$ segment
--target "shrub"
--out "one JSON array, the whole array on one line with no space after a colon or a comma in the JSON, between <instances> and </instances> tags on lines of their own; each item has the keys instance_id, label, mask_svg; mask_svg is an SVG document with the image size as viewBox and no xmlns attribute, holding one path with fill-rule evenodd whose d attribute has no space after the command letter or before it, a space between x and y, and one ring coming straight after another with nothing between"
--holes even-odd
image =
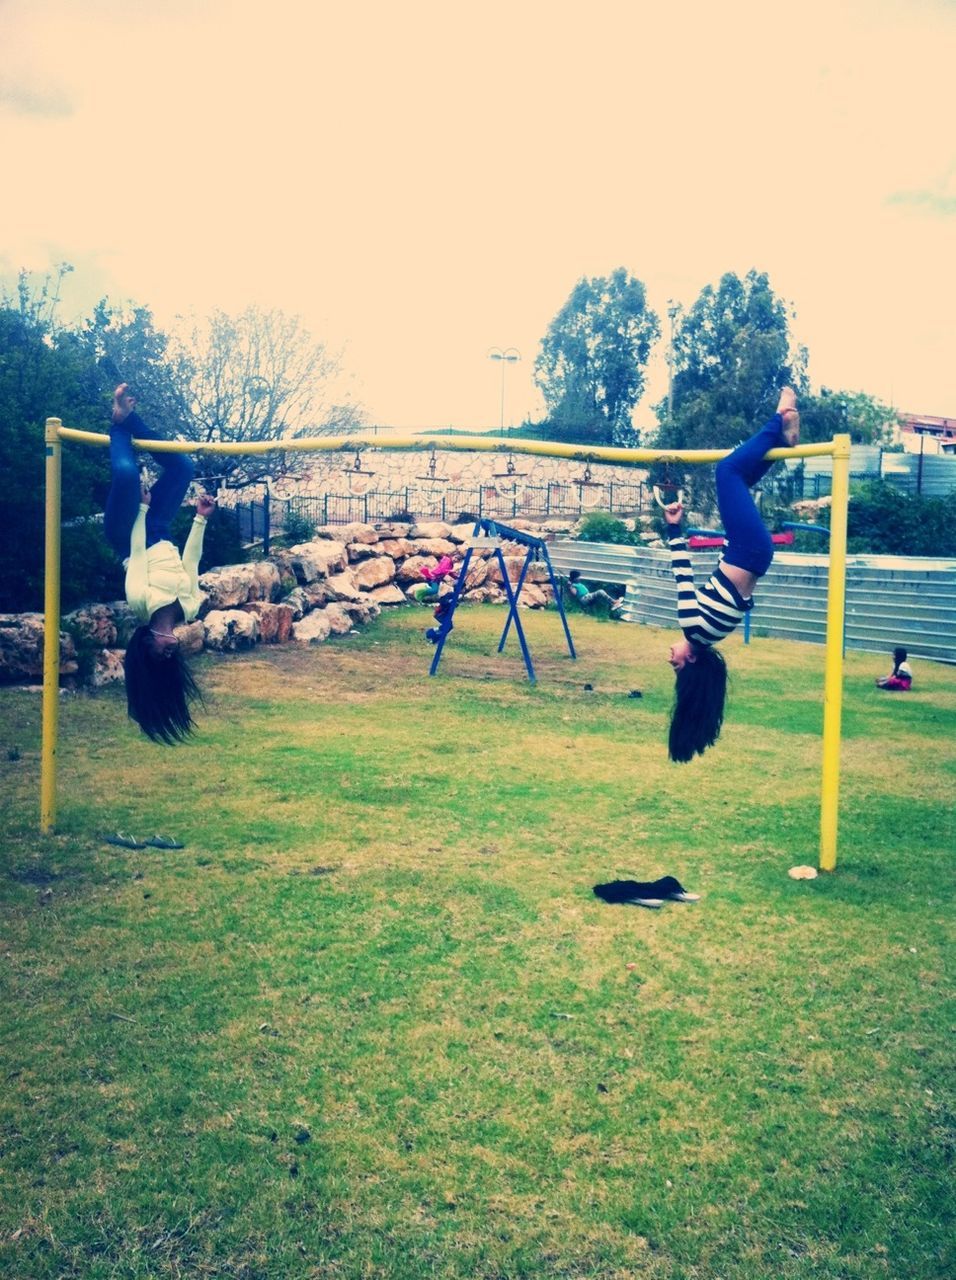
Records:
<instances>
[{"instance_id":1,"label":"shrub","mask_svg":"<svg viewBox=\"0 0 956 1280\"><path fill-rule=\"evenodd\" d=\"M624 522L608 513L595 512L583 517L578 535L578 540L589 542L626 545L633 543L633 537Z\"/></svg>"},{"instance_id":2,"label":"shrub","mask_svg":"<svg viewBox=\"0 0 956 1280\"><path fill-rule=\"evenodd\" d=\"M314 537L316 527L315 522L299 512L290 509L285 516L284 525L284 535L286 542L290 545L295 545L309 541Z\"/></svg>"},{"instance_id":3,"label":"shrub","mask_svg":"<svg viewBox=\"0 0 956 1280\"><path fill-rule=\"evenodd\" d=\"M886 481L867 481L851 497L848 515L848 551L852 554L887 554L936 557L956 556L956 505L953 501L908 494ZM821 522L829 523L830 511L825 511Z\"/></svg>"}]
</instances>

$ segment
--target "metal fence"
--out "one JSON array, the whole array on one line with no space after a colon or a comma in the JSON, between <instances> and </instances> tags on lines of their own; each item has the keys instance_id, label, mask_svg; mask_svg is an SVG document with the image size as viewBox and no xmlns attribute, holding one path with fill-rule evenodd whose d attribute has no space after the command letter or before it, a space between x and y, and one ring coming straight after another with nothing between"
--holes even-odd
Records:
<instances>
[{"instance_id":1,"label":"metal fence","mask_svg":"<svg viewBox=\"0 0 956 1280\"><path fill-rule=\"evenodd\" d=\"M267 542L271 536L284 532L291 517L315 527L332 524L363 523L394 520L429 519L453 522L462 515L506 520L518 517L576 519L591 512L610 512L625 517L643 512L651 491L642 480L633 483L549 482L542 486L520 486L501 489L491 485L462 488L405 486L397 489L375 489L362 494L326 494L240 503L235 506L242 542Z\"/></svg>"},{"instance_id":2,"label":"metal fence","mask_svg":"<svg viewBox=\"0 0 956 1280\"><path fill-rule=\"evenodd\" d=\"M938 498L956 493L956 456L887 452L876 446L851 446L850 479L881 479L909 494ZM818 498L831 494L832 458L809 458L802 464L788 466L787 476L794 488L796 498Z\"/></svg>"}]
</instances>

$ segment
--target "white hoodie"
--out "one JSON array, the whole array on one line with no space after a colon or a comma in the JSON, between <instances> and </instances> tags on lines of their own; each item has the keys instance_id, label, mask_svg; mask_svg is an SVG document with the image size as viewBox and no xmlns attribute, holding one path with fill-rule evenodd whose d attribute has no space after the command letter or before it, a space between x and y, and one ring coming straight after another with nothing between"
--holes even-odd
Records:
<instances>
[{"instance_id":1,"label":"white hoodie","mask_svg":"<svg viewBox=\"0 0 956 1280\"><path fill-rule=\"evenodd\" d=\"M206 520L202 515L195 515L181 558L174 544L165 540L146 548L146 517L150 507L142 503L131 533L131 554L126 563L125 583L127 602L141 621L146 622L159 609L178 600L187 622L195 618L204 597L198 586L198 567L202 551Z\"/></svg>"}]
</instances>

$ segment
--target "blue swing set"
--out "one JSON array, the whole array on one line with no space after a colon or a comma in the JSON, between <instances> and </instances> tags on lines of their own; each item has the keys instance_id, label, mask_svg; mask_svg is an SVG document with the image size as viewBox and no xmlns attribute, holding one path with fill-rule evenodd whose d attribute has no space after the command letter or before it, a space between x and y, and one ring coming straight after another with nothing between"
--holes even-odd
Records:
<instances>
[{"instance_id":1,"label":"blue swing set","mask_svg":"<svg viewBox=\"0 0 956 1280\"><path fill-rule=\"evenodd\" d=\"M472 557L475 551L493 550L498 562L509 605L509 611L497 651L502 652L513 621L529 680L536 684L536 675L518 609L520 594L531 564L537 561L543 562L547 569L571 659L577 659L561 596L546 544L542 539L487 518L479 518L475 524L452 593L444 598L436 611L438 626L426 633L437 647L428 674L433 677L437 672L445 643L453 627L453 617L463 591ZM516 584L512 585L501 548L503 541L515 543L526 548L525 560Z\"/></svg>"}]
</instances>

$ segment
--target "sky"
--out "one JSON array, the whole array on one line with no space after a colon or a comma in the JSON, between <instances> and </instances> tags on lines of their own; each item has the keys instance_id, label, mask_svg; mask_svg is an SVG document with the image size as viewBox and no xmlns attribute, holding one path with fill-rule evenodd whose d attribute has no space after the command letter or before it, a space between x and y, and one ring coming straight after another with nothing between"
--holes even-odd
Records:
<instances>
[{"instance_id":1,"label":"sky","mask_svg":"<svg viewBox=\"0 0 956 1280\"><path fill-rule=\"evenodd\" d=\"M544 412L532 374L541 339L578 279L624 268L643 281L666 336L669 300L688 306L726 271L765 270L776 293L794 307L793 336L809 348L812 385L869 393L904 411L956 417L956 0L806 0L800 7L759 0L567 3L563 0L404 0L0 0L0 153L5 181L0 210L0 276L72 263L62 294L65 318L86 314L98 297L147 305L159 322L256 305L301 315L311 332L341 354L342 386L379 425L490 428ZM634 422L645 428L667 384L662 341ZM511 347L522 359L507 366L489 359L489 350Z\"/></svg>"}]
</instances>

